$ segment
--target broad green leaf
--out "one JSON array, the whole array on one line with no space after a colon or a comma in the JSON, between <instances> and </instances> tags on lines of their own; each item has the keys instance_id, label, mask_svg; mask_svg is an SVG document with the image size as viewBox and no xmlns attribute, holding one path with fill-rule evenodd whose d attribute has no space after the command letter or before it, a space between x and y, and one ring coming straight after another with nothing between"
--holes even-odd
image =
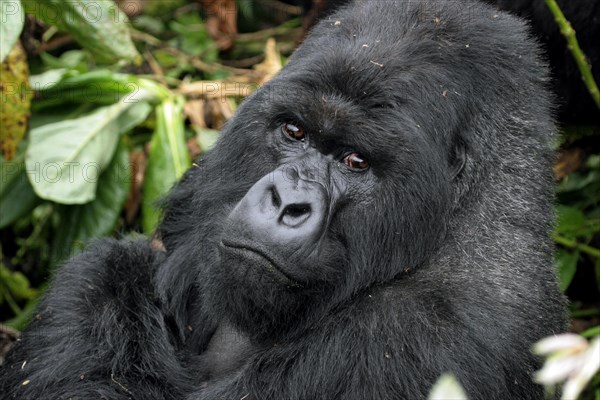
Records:
<instances>
[{"instance_id":1,"label":"broad green leaf","mask_svg":"<svg viewBox=\"0 0 600 400\"><path fill-rule=\"evenodd\" d=\"M177 39L173 44L177 45L184 52L190 55L200 55L202 52L204 61L214 61L218 56L218 48L213 41L207 31L206 26L199 13L182 13L169 23L169 27L178 34Z\"/></svg>"},{"instance_id":2,"label":"broad green leaf","mask_svg":"<svg viewBox=\"0 0 600 400\"><path fill-rule=\"evenodd\" d=\"M599 232L600 232L600 221L594 218L590 215L586 215L586 219L585 224L581 228L576 234L580 237L586 237L591 236Z\"/></svg>"},{"instance_id":3,"label":"broad green leaf","mask_svg":"<svg viewBox=\"0 0 600 400\"><path fill-rule=\"evenodd\" d=\"M161 35L165 30L165 25L163 21L159 18L153 17L149 15L144 14L136 17L132 22L133 26L138 30L148 33L152 35L157 36Z\"/></svg>"},{"instance_id":4,"label":"broad green leaf","mask_svg":"<svg viewBox=\"0 0 600 400\"><path fill-rule=\"evenodd\" d=\"M156 206L156 202L167 193L172 186L191 164L186 144L183 123L183 99L176 98L163 101L156 109L157 124L150 143L150 154L143 187L142 220L142 225L144 232L149 233L154 230L159 219L159 212Z\"/></svg>"},{"instance_id":5,"label":"broad green leaf","mask_svg":"<svg viewBox=\"0 0 600 400\"><path fill-rule=\"evenodd\" d=\"M581 332L581 336L588 338L591 338L600 335L600 325L599 325L592 327L585 330L586 331Z\"/></svg>"},{"instance_id":6,"label":"broad green leaf","mask_svg":"<svg viewBox=\"0 0 600 400\"><path fill-rule=\"evenodd\" d=\"M96 106L92 103L84 103L77 105L64 105L48 108L41 111L36 110L32 115L29 121L29 131L43 126L49 124L57 123L66 120L78 118L86 115L95 110ZM31 107L35 109L35 100Z\"/></svg>"},{"instance_id":7,"label":"broad green leaf","mask_svg":"<svg viewBox=\"0 0 600 400\"><path fill-rule=\"evenodd\" d=\"M36 111L49 106L54 106L66 103L72 103L79 104L84 103L111 104L116 102L125 97L124 101L135 101L138 94L144 90L140 87L139 79L133 75L116 73L108 70L96 70L90 72L81 74L71 71L63 76L59 82L36 86L37 96L34 105Z\"/></svg>"},{"instance_id":8,"label":"broad green leaf","mask_svg":"<svg viewBox=\"0 0 600 400\"><path fill-rule=\"evenodd\" d=\"M56 57L48 53L41 53L40 57L43 63L47 68L54 69L59 69L61 68L76 71L83 74L89 70L90 59L89 53L83 50L68 50Z\"/></svg>"},{"instance_id":9,"label":"broad green leaf","mask_svg":"<svg viewBox=\"0 0 600 400\"><path fill-rule=\"evenodd\" d=\"M577 268L577 264L579 257L579 252L570 252L566 251L558 250L556 254L555 261L558 274L559 278L559 285L562 291L566 291L572 281L575 274Z\"/></svg>"},{"instance_id":10,"label":"broad green leaf","mask_svg":"<svg viewBox=\"0 0 600 400\"><path fill-rule=\"evenodd\" d=\"M93 201L83 205L61 206L59 213L61 222L52 247L53 251L52 258L53 262L58 262L67 258L75 251L80 250L87 241L93 238L98 238L109 234L116 224L128 195L131 182L127 147L121 141L116 150L113 158L108 166L99 178L96 197Z\"/></svg>"},{"instance_id":11,"label":"broad green leaf","mask_svg":"<svg viewBox=\"0 0 600 400\"><path fill-rule=\"evenodd\" d=\"M141 58L134 45L129 34L127 17L112 0L97 0L90 2L83 0L46 0L44 1L30 1L24 2L25 12L33 15L40 20L70 34L81 46L89 50L95 57L97 61L104 63L114 63L122 60L139 63L141 62Z\"/></svg>"},{"instance_id":12,"label":"broad green leaf","mask_svg":"<svg viewBox=\"0 0 600 400\"><path fill-rule=\"evenodd\" d=\"M54 86L60 82L69 71L65 68L55 68L57 69L52 69L37 75L33 75L29 77L29 82L30 86L33 90L38 91L46 90Z\"/></svg>"},{"instance_id":13,"label":"broad green leaf","mask_svg":"<svg viewBox=\"0 0 600 400\"><path fill-rule=\"evenodd\" d=\"M19 271L11 271L0 262L0 280L2 284L10 293L13 298L18 299L31 299L35 297L36 291L30 287L29 279Z\"/></svg>"},{"instance_id":14,"label":"broad green leaf","mask_svg":"<svg viewBox=\"0 0 600 400\"><path fill-rule=\"evenodd\" d=\"M587 167L591 169L600 169L600 154L592 154L594 155L590 155L586 162Z\"/></svg>"},{"instance_id":15,"label":"broad green leaf","mask_svg":"<svg viewBox=\"0 0 600 400\"><path fill-rule=\"evenodd\" d=\"M0 66L0 149L5 158L9 160L14 156L17 146L24 136L27 128L27 122L29 118L32 93L29 87L28 80L29 73L27 61L25 53L21 45L18 44L13 47L8 56ZM0 9L5 7L0 3Z\"/></svg>"},{"instance_id":16,"label":"broad green leaf","mask_svg":"<svg viewBox=\"0 0 600 400\"><path fill-rule=\"evenodd\" d=\"M0 229L9 225L32 210L39 202L39 198L35 194L27 178L23 161L14 159L14 161L1 160L0 165Z\"/></svg>"},{"instance_id":17,"label":"broad green leaf","mask_svg":"<svg viewBox=\"0 0 600 400\"><path fill-rule=\"evenodd\" d=\"M78 118L60 121L35 128L30 131L30 141L26 155L26 164L29 179L36 193L42 198L64 204L84 204L94 199L100 173L105 170L113 156L120 134L129 130L145 120L152 108L144 99L148 97L141 94L137 101L131 102L121 101L113 105L99 108L90 114Z\"/></svg>"},{"instance_id":18,"label":"broad green leaf","mask_svg":"<svg viewBox=\"0 0 600 400\"><path fill-rule=\"evenodd\" d=\"M17 41L22 31L24 24L24 14L23 9L19 0L3 0L0 4L0 63L3 62Z\"/></svg>"},{"instance_id":19,"label":"broad green leaf","mask_svg":"<svg viewBox=\"0 0 600 400\"><path fill-rule=\"evenodd\" d=\"M560 234L567 234L574 235L578 234L584 225L586 221L585 216L582 211L572 207L564 206L561 205L556 208L558 220L556 231Z\"/></svg>"}]
</instances>

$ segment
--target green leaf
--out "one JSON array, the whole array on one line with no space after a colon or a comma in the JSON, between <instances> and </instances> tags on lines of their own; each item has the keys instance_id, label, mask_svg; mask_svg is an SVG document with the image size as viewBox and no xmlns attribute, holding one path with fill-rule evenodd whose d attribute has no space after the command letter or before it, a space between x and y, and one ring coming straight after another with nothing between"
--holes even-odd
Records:
<instances>
[{"instance_id":1,"label":"green leaf","mask_svg":"<svg viewBox=\"0 0 600 400\"><path fill-rule=\"evenodd\" d=\"M36 291L30 287L29 280L21 272L15 271L11 271L0 262L0 276L3 286L9 291L10 295L16 299L33 299L36 295Z\"/></svg>"},{"instance_id":2,"label":"green leaf","mask_svg":"<svg viewBox=\"0 0 600 400\"><path fill-rule=\"evenodd\" d=\"M214 61L218 56L218 48L208 33L206 26L199 13L182 13L176 17L176 19L170 22L169 27L178 34L176 41L172 43L180 47L182 51L190 55L199 55L206 52L203 56L203 61Z\"/></svg>"},{"instance_id":3,"label":"green leaf","mask_svg":"<svg viewBox=\"0 0 600 400\"><path fill-rule=\"evenodd\" d=\"M83 73L89 71L89 53L83 50L76 49L78 50L68 50L56 57L48 53L41 53L40 58L45 66L52 69L61 69L74 70Z\"/></svg>"},{"instance_id":4,"label":"green leaf","mask_svg":"<svg viewBox=\"0 0 600 400\"><path fill-rule=\"evenodd\" d=\"M78 118L60 121L35 128L30 131L30 143L27 150L26 163L29 179L36 193L42 198L64 204L81 204L94 200L99 175L106 168L112 157L121 133L125 132L144 121L151 110L150 105L142 97L137 101L132 102L122 101L113 105L99 108L90 114Z\"/></svg>"},{"instance_id":5,"label":"green leaf","mask_svg":"<svg viewBox=\"0 0 600 400\"><path fill-rule=\"evenodd\" d=\"M109 234L116 224L128 195L130 186L129 154L126 147L121 140L109 165L99 178L97 191L95 200L83 205L63 206L59 209L60 219L60 227L54 240L52 258L55 263L70 257L74 251L81 250L86 242L93 238L98 238Z\"/></svg>"},{"instance_id":6,"label":"green leaf","mask_svg":"<svg viewBox=\"0 0 600 400\"><path fill-rule=\"evenodd\" d=\"M149 15L144 14L136 17L132 22L135 28L136 29L141 31L146 32L152 35L157 36L161 35L165 30L165 25L163 21L159 18L153 17Z\"/></svg>"},{"instance_id":7,"label":"green leaf","mask_svg":"<svg viewBox=\"0 0 600 400\"><path fill-rule=\"evenodd\" d=\"M600 169L600 154L593 154L591 155L590 155L586 162L587 167L591 169Z\"/></svg>"},{"instance_id":8,"label":"green leaf","mask_svg":"<svg viewBox=\"0 0 600 400\"><path fill-rule=\"evenodd\" d=\"M183 99L179 97L175 99L167 99L156 108L157 124L150 143L150 154L143 187L142 220L142 225L144 232L149 233L154 230L159 219L159 212L155 205L156 201L166 194L179 177L184 173L191 163L186 144L183 123Z\"/></svg>"},{"instance_id":9,"label":"green leaf","mask_svg":"<svg viewBox=\"0 0 600 400\"><path fill-rule=\"evenodd\" d=\"M145 91L141 86L139 79L133 75L116 73L108 70L96 70L89 72L80 74L75 71L70 71L61 78L59 82L40 84L34 88L37 90L36 102L34 104L36 111L49 106L54 106L66 103L73 103L78 104L85 103L112 104L125 97L124 101L135 101L138 94Z\"/></svg>"},{"instance_id":10,"label":"green leaf","mask_svg":"<svg viewBox=\"0 0 600 400\"><path fill-rule=\"evenodd\" d=\"M0 5L0 63L3 62L17 41L22 31L24 24L24 13L19 0L12 0L8 1L3 1Z\"/></svg>"},{"instance_id":11,"label":"green leaf","mask_svg":"<svg viewBox=\"0 0 600 400\"><path fill-rule=\"evenodd\" d=\"M2 160L0 164L0 229L12 224L16 220L29 212L39 203L39 199L35 194L27 178L23 161L21 160L8 161Z\"/></svg>"},{"instance_id":12,"label":"green leaf","mask_svg":"<svg viewBox=\"0 0 600 400\"><path fill-rule=\"evenodd\" d=\"M564 292L566 291L572 281L577 269L577 264L579 257L579 251L569 252L558 250L556 254L555 261L558 274L559 278L559 283L560 289Z\"/></svg>"},{"instance_id":13,"label":"green leaf","mask_svg":"<svg viewBox=\"0 0 600 400\"><path fill-rule=\"evenodd\" d=\"M585 224L586 220L585 216L581 210L571 207L559 205L556 208L558 220L556 231L560 234L567 234L576 235L581 229Z\"/></svg>"},{"instance_id":14,"label":"green leaf","mask_svg":"<svg viewBox=\"0 0 600 400\"><path fill-rule=\"evenodd\" d=\"M69 71L65 68L55 68L39 74L37 75L31 75L29 78L29 83L31 88L36 91L46 90L54 86L60 82Z\"/></svg>"},{"instance_id":15,"label":"green leaf","mask_svg":"<svg viewBox=\"0 0 600 400\"><path fill-rule=\"evenodd\" d=\"M556 189L558 193L565 193L569 192L578 191L584 189L595 182L600 181L600 170L593 170L589 172L584 174L580 173L572 173L565 177L558 185Z\"/></svg>"},{"instance_id":16,"label":"green leaf","mask_svg":"<svg viewBox=\"0 0 600 400\"><path fill-rule=\"evenodd\" d=\"M84 104L65 106L63 105L46 109L42 111L33 112L29 122L29 131L36 129L48 124L58 123L65 120L78 118L88 114L94 110L95 110L95 105L91 103L82 103Z\"/></svg>"},{"instance_id":17,"label":"green leaf","mask_svg":"<svg viewBox=\"0 0 600 400\"><path fill-rule=\"evenodd\" d=\"M96 60L102 63L114 63L121 60L140 63L141 58L134 45L129 34L127 17L112 0L97 0L90 2L83 0L47 0L45 1L24 1L25 12L50 25L54 25L61 30L70 34L80 45L88 50L95 56Z\"/></svg>"},{"instance_id":18,"label":"green leaf","mask_svg":"<svg viewBox=\"0 0 600 400\"><path fill-rule=\"evenodd\" d=\"M600 325L599 325L592 327L585 330L586 331L581 332L581 336L583 336L587 338L592 338L592 337L600 335Z\"/></svg>"}]
</instances>

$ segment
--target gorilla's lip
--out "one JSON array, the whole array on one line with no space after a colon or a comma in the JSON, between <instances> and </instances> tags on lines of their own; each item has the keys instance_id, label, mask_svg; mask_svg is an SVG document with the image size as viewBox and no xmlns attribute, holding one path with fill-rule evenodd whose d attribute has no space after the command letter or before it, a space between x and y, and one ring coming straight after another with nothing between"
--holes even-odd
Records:
<instances>
[{"instance_id":1,"label":"gorilla's lip","mask_svg":"<svg viewBox=\"0 0 600 400\"><path fill-rule=\"evenodd\" d=\"M228 240L229 239L222 239L220 243L222 247L239 250L250 252L257 255L266 260L269 264L273 266L275 271L285 278L287 280L297 285L302 285L297 280L284 270L276 260L266 251L256 246L251 245L247 243Z\"/></svg>"}]
</instances>

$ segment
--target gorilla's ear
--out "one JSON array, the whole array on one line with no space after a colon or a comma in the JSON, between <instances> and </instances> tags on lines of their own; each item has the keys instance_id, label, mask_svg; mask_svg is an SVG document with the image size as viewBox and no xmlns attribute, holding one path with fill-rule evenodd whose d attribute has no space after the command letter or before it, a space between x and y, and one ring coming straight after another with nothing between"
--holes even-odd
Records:
<instances>
[{"instance_id":1,"label":"gorilla's ear","mask_svg":"<svg viewBox=\"0 0 600 400\"><path fill-rule=\"evenodd\" d=\"M454 138L450 151L449 160L449 166L452 180L456 179L460 174L464 168L467 158L467 146L465 142L459 138Z\"/></svg>"}]
</instances>

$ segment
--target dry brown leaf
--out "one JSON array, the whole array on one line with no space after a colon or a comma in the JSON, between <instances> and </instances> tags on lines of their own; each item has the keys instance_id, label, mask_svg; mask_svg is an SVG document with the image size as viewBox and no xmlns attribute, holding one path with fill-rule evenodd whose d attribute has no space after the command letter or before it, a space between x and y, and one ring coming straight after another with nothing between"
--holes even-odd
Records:
<instances>
[{"instance_id":1,"label":"dry brown leaf","mask_svg":"<svg viewBox=\"0 0 600 400\"><path fill-rule=\"evenodd\" d=\"M197 139L195 137L187 140L187 145L188 151L192 159L194 159L199 156L202 152L202 150L199 144Z\"/></svg>"},{"instance_id":2,"label":"dry brown leaf","mask_svg":"<svg viewBox=\"0 0 600 400\"><path fill-rule=\"evenodd\" d=\"M220 99L210 99L206 100L204 117L206 122L207 127L216 130L220 130L226 121L231 117L232 113L228 103L224 98Z\"/></svg>"},{"instance_id":3,"label":"dry brown leaf","mask_svg":"<svg viewBox=\"0 0 600 400\"><path fill-rule=\"evenodd\" d=\"M141 191L143 183L145 170L147 165L147 155L142 151L133 151L130 155L130 163L131 183L129 195L125 205L125 214L126 222L129 224L133 222L138 212L140 205L142 195L142 191Z\"/></svg>"},{"instance_id":4,"label":"dry brown leaf","mask_svg":"<svg viewBox=\"0 0 600 400\"><path fill-rule=\"evenodd\" d=\"M573 149L562 150L559 154L558 158L555 164L553 169L555 178L557 181L562 179L566 176L573 172L577 171L582 165L584 156L582 150L578 148L571 148Z\"/></svg>"},{"instance_id":5,"label":"dry brown leaf","mask_svg":"<svg viewBox=\"0 0 600 400\"><path fill-rule=\"evenodd\" d=\"M221 50L226 51L232 49L237 33L237 6L235 0L199 0L207 14L206 27L209 34L213 39Z\"/></svg>"},{"instance_id":6,"label":"dry brown leaf","mask_svg":"<svg viewBox=\"0 0 600 400\"><path fill-rule=\"evenodd\" d=\"M205 109L205 100L201 99L194 99L187 102L184 107L184 113L191 123L196 126L202 128L207 128L206 122L204 117Z\"/></svg>"},{"instance_id":7,"label":"dry brown leaf","mask_svg":"<svg viewBox=\"0 0 600 400\"><path fill-rule=\"evenodd\" d=\"M263 74L263 76L258 83L263 84L269 80L274 76L282 69L281 56L277 48L276 42L274 38L269 38L266 43L265 48L265 57L264 61L254 66L255 70Z\"/></svg>"}]
</instances>

